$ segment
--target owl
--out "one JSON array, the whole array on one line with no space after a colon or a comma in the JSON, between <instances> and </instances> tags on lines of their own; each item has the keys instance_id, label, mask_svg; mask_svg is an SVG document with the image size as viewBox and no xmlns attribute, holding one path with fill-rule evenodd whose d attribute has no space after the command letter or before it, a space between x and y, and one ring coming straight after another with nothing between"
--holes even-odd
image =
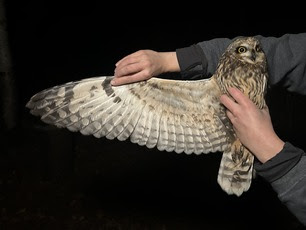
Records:
<instances>
[{"instance_id":1,"label":"owl","mask_svg":"<svg viewBox=\"0 0 306 230\"><path fill-rule=\"evenodd\" d=\"M173 80L154 77L148 80L114 87L110 83L114 76L96 76L66 83L43 90L32 96L26 105L32 115L39 116L42 121L48 124L67 129L73 132L79 132L85 135L92 135L98 138L117 139L121 141L129 140L133 143L150 148L156 148L161 151L189 154L197 154L218 153L222 154L221 160L217 177L217 181L221 188L228 194L239 196L249 189L255 172L253 168L254 157L248 149L244 147L237 137L227 116L225 107L221 104L219 99L222 94L228 94L229 87L235 87L239 89L246 95L261 109L265 106L265 98L268 76L266 58L259 41L254 37L239 37L230 44L221 56L215 72L210 78L195 80Z\"/></svg>"}]
</instances>

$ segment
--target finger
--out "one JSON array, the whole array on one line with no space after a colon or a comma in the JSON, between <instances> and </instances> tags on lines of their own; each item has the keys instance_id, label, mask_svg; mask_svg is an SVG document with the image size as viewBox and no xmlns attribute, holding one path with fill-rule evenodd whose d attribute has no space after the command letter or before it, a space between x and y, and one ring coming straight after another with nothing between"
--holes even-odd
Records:
<instances>
[{"instance_id":1,"label":"finger","mask_svg":"<svg viewBox=\"0 0 306 230\"><path fill-rule=\"evenodd\" d=\"M118 66L119 65L127 59L130 59L128 58L133 57L134 53L132 54L130 54L124 57L118 61L115 65L116 66Z\"/></svg>"},{"instance_id":2,"label":"finger","mask_svg":"<svg viewBox=\"0 0 306 230\"><path fill-rule=\"evenodd\" d=\"M250 100L243 92L236 88L232 87L228 89L229 94L230 94L237 103L241 105L245 105L249 103Z\"/></svg>"},{"instance_id":3,"label":"finger","mask_svg":"<svg viewBox=\"0 0 306 230\"><path fill-rule=\"evenodd\" d=\"M131 64L125 65L121 67L118 67L116 68L114 73L115 77L119 77L118 78L130 75L135 74L143 70L143 68L141 64L139 63L135 63Z\"/></svg>"},{"instance_id":4,"label":"finger","mask_svg":"<svg viewBox=\"0 0 306 230\"><path fill-rule=\"evenodd\" d=\"M231 113L235 113L233 112L237 109L238 105L235 101L225 94L223 94L222 96L221 94L220 101Z\"/></svg>"},{"instance_id":5,"label":"finger","mask_svg":"<svg viewBox=\"0 0 306 230\"><path fill-rule=\"evenodd\" d=\"M131 83L132 81L132 76L124 76L126 77L116 78L111 81L111 85L116 86L127 84Z\"/></svg>"},{"instance_id":6,"label":"finger","mask_svg":"<svg viewBox=\"0 0 306 230\"><path fill-rule=\"evenodd\" d=\"M118 61L115 65L116 66L117 66L121 65L125 63L128 63L134 60L134 58L136 58L140 55L141 55L139 51L137 51L133 53L126 56Z\"/></svg>"},{"instance_id":7,"label":"finger","mask_svg":"<svg viewBox=\"0 0 306 230\"><path fill-rule=\"evenodd\" d=\"M142 81L144 78L144 73L142 72L138 72L140 73L135 73L137 74L123 76L119 78L114 78L111 82L111 83L113 86L117 86L125 84L129 84L135 82Z\"/></svg>"},{"instance_id":8,"label":"finger","mask_svg":"<svg viewBox=\"0 0 306 230\"><path fill-rule=\"evenodd\" d=\"M118 64L116 64L116 68L117 70L129 65L131 65L137 63L141 60L138 56L129 56L131 57L127 57L118 62Z\"/></svg>"},{"instance_id":9,"label":"finger","mask_svg":"<svg viewBox=\"0 0 306 230\"><path fill-rule=\"evenodd\" d=\"M236 118L233 113L229 110L226 110L226 114L228 118L229 118L232 123L234 122Z\"/></svg>"}]
</instances>

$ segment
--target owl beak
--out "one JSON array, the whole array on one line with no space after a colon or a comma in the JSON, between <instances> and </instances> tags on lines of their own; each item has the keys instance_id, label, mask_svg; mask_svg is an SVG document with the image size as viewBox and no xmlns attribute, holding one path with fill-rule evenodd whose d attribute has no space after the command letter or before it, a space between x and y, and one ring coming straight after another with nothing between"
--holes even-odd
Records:
<instances>
[{"instance_id":1,"label":"owl beak","mask_svg":"<svg viewBox=\"0 0 306 230\"><path fill-rule=\"evenodd\" d=\"M256 54L254 50L252 50L250 59L255 62L256 58Z\"/></svg>"}]
</instances>

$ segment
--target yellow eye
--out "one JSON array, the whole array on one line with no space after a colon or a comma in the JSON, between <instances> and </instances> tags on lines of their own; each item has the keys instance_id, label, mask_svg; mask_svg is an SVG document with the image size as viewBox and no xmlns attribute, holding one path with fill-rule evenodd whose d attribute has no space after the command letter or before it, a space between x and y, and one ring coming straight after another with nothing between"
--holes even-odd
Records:
<instances>
[{"instance_id":1,"label":"yellow eye","mask_svg":"<svg viewBox=\"0 0 306 230\"><path fill-rule=\"evenodd\" d=\"M243 46L241 46L237 48L237 52L239 53L243 53L247 51L247 48Z\"/></svg>"}]
</instances>

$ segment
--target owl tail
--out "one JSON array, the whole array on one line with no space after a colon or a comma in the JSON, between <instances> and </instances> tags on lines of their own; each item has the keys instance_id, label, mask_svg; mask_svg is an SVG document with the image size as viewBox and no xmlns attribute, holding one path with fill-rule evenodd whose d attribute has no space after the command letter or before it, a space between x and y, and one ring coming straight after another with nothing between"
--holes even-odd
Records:
<instances>
[{"instance_id":1,"label":"owl tail","mask_svg":"<svg viewBox=\"0 0 306 230\"><path fill-rule=\"evenodd\" d=\"M218 182L221 187L226 193L230 194L234 194L240 196L243 192L247 191L250 187L253 175L253 168L254 156L243 146L239 140L236 140L231 146L231 147L224 151L222 157L218 174Z\"/></svg>"}]
</instances>

